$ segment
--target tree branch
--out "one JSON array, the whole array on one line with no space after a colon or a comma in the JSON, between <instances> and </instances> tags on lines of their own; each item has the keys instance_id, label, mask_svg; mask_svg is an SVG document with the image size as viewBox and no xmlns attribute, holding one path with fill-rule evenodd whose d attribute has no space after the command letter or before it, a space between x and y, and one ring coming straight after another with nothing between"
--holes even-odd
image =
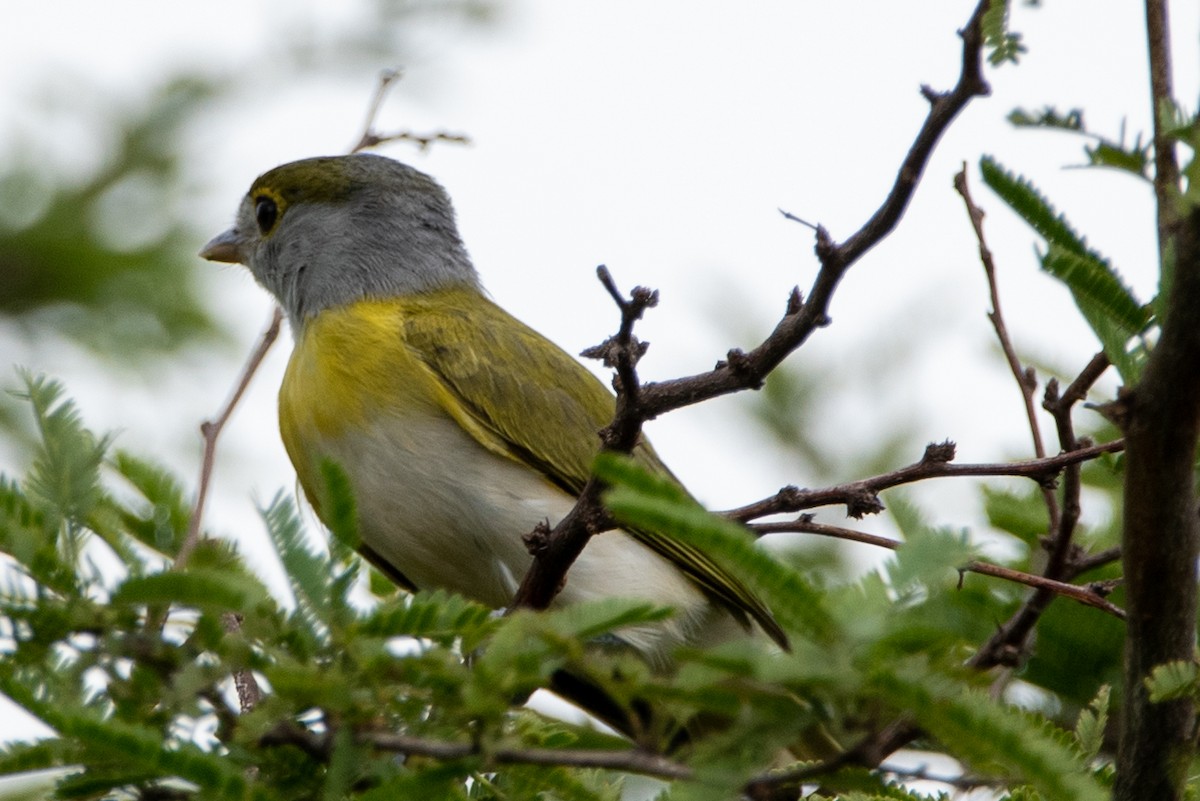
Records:
<instances>
[{"instance_id":1,"label":"tree branch","mask_svg":"<svg viewBox=\"0 0 1200 801\"><path fill-rule=\"evenodd\" d=\"M1034 403L1034 394L1038 384L1035 370L1022 365L1011 340L1002 314L993 255L987 244L983 229L984 210L974 203L969 191L965 161L961 170L954 177L954 187L963 199L978 243L980 258L986 276L992 308L988 314L1012 374L1020 390L1036 457L1043 458L1046 454ZM1056 528L1060 513L1055 492L1051 487L1042 487L1043 498L1049 512L1052 529Z\"/></svg>"},{"instance_id":2,"label":"tree branch","mask_svg":"<svg viewBox=\"0 0 1200 801\"><path fill-rule=\"evenodd\" d=\"M807 303L795 288L790 295L784 315L770 336L748 354L735 349L711 372L659 383L639 384L632 370L645 348L631 336L632 322L657 301L657 294L638 288L628 302L616 291L605 269L599 275L622 312L621 333L591 352L617 365L617 410L613 422L602 433L605 449L628 453L636 443L643 422L671 410L743 389L760 387L766 375L815 331L829 323L827 308L841 277L861 256L890 233L910 201L936 143L961 110L975 97L991 91L982 75L983 39L979 24L989 0L980 0L960 36L963 40L961 73L953 90L941 94L922 88L931 108L901 166L890 193L865 224L842 244L835 244L825 229L818 225L816 251L821 264ZM592 535L608 527L608 517L599 504L602 487L594 478L587 482L571 512L551 531L540 525L525 540L535 559L513 598L513 607L545 608L560 589L567 571Z\"/></svg>"},{"instance_id":3,"label":"tree branch","mask_svg":"<svg viewBox=\"0 0 1200 801\"><path fill-rule=\"evenodd\" d=\"M606 484L593 476L587 481L571 511L551 530L545 525L538 527L524 539L534 559L512 601L512 608L545 609L563 586L568 571L592 536L611 527L611 519L600 500ZM589 349L581 355L602 360L606 366L615 369L616 410L613 421L600 432L602 451L630 453L640 438L643 418L638 409L641 385L635 367L649 345L633 337L633 326L658 300L658 292L642 287L635 287L628 300L623 297L606 267L602 265L597 270L598 277L621 311L621 323L617 334L598 346Z\"/></svg>"},{"instance_id":4,"label":"tree branch","mask_svg":"<svg viewBox=\"0 0 1200 801\"><path fill-rule=\"evenodd\" d=\"M516 746L492 746L485 748L477 742L442 740L382 731L363 731L356 734L359 743L381 751L448 761L475 757L481 758L486 766L518 764L603 769L656 777L671 780L692 778L692 770L685 765L654 753L632 749L563 749ZM275 726L259 739L262 746L293 745L318 761L328 762L331 752L332 734L320 734L288 721Z\"/></svg>"},{"instance_id":5,"label":"tree branch","mask_svg":"<svg viewBox=\"0 0 1200 801\"><path fill-rule=\"evenodd\" d=\"M417 134L407 130L385 133L378 132L375 127L382 104L392 86L403 77L403 71L398 69L386 69L381 71L375 91L370 102L359 139L347 152L354 154L392 141L408 141L417 145L419 150L426 151L434 142L445 142L459 144L471 144L468 136L440 131L427 134Z\"/></svg>"},{"instance_id":6,"label":"tree branch","mask_svg":"<svg viewBox=\"0 0 1200 801\"><path fill-rule=\"evenodd\" d=\"M1114 797L1119 801L1184 798L1188 767L1195 752L1196 709L1191 698L1152 703L1144 681L1155 667L1166 662L1193 659L1196 639L1197 581L1196 563L1200 545L1194 484L1197 440L1200 435L1200 282L1200 207L1181 203L1178 166L1173 143L1164 119L1174 106L1167 0L1145 1L1155 138L1155 176L1160 260L1166 309L1159 338L1135 387L1118 397L1127 442L1122 549L1129 621L1126 634L1123 702Z\"/></svg>"},{"instance_id":7,"label":"tree branch","mask_svg":"<svg viewBox=\"0 0 1200 801\"><path fill-rule=\"evenodd\" d=\"M433 757L447 760L475 756L484 757L487 765L520 764L606 769L670 779L686 779L692 776L691 768L654 753L630 749L611 750L595 749L562 749L527 747L493 747L484 751L478 744L431 740L392 733L372 733L361 736L361 741L383 751Z\"/></svg>"},{"instance_id":8,"label":"tree branch","mask_svg":"<svg viewBox=\"0 0 1200 801\"><path fill-rule=\"evenodd\" d=\"M282 310L276 305L271 314L268 324L248 358L230 396L215 419L202 422L200 428L204 443L204 448L197 497L190 517L188 530L176 556L174 564L175 569L183 569L201 538L201 523L212 473L215 465L215 453L218 438L251 381L279 334L282 318Z\"/></svg>"},{"instance_id":9,"label":"tree branch","mask_svg":"<svg viewBox=\"0 0 1200 801\"><path fill-rule=\"evenodd\" d=\"M1086 447L1049 457L1008 463L953 464L954 444L949 442L928 445L921 461L891 472L827 488L811 490L788 486L769 498L720 513L740 522L747 522L767 515L797 512L833 504L845 504L848 516L857 518L882 511L884 507L878 496L880 490L934 478L953 477L1011 476L1028 478L1044 485L1051 483L1064 468L1109 453L1120 452L1124 446L1122 440L1115 440L1104 444Z\"/></svg>"},{"instance_id":10,"label":"tree branch","mask_svg":"<svg viewBox=\"0 0 1200 801\"><path fill-rule=\"evenodd\" d=\"M983 40L979 25L989 0L980 0L960 35L963 42L960 76L953 90L939 94L925 87L921 93L930 101L930 110L902 163L888 196L862 227L842 243L836 243L825 228L817 225L816 252L821 265L806 301L801 303L798 291L792 291L786 313L763 343L747 353L734 349L712 371L678 379L645 384L640 406L644 419L650 419L668 411L741 390L760 387L764 379L784 358L801 346L814 331L829 324L828 308L834 292L849 267L892 232L912 197L937 142L957 116L975 96L985 96L991 91L982 74Z\"/></svg>"},{"instance_id":11,"label":"tree branch","mask_svg":"<svg viewBox=\"0 0 1200 801\"><path fill-rule=\"evenodd\" d=\"M1100 610L1120 619L1125 619L1125 611L1104 598L1112 590L1108 585L1093 583L1081 586L978 560L974 560L959 568L961 588L961 573L968 572L999 578L1031 587L1046 590ZM798 520L755 524L748 526L755 534L762 535L773 533L806 533L897 550L903 547L904 543L893 539L845 528L814 522L805 515Z\"/></svg>"}]
</instances>

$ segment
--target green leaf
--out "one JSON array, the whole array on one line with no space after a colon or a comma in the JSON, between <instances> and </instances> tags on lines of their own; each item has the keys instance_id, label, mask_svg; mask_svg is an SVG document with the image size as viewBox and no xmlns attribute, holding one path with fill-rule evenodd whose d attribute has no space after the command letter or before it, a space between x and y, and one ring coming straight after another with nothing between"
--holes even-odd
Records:
<instances>
[{"instance_id":1,"label":"green leaf","mask_svg":"<svg viewBox=\"0 0 1200 801\"><path fill-rule=\"evenodd\" d=\"M32 742L7 742L0 751L0 776L5 776L62 767L69 764L76 758L76 753L71 744L59 738L51 738Z\"/></svg>"},{"instance_id":2,"label":"green leaf","mask_svg":"<svg viewBox=\"0 0 1200 801\"><path fill-rule=\"evenodd\" d=\"M127 531L143 544L168 558L176 557L189 527L191 509L183 485L164 467L124 451L118 451L112 463L117 472L131 484L149 505L139 513L124 508L120 509L122 521Z\"/></svg>"},{"instance_id":3,"label":"green leaf","mask_svg":"<svg viewBox=\"0 0 1200 801\"><path fill-rule=\"evenodd\" d=\"M1129 173L1141 178L1146 178L1150 169L1149 144L1143 145L1139 141L1129 148L1123 147L1116 143L1101 140L1094 146L1084 147L1089 160L1089 166L1106 167Z\"/></svg>"},{"instance_id":4,"label":"green leaf","mask_svg":"<svg viewBox=\"0 0 1200 801\"><path fill-rule=\"evenodd\" d=\"M318 507L323 511L323 520L333 536L334 541L341 544L350 551L357 549L360 543L357 507L349 477L343 467L334 461L326 459L321 462L320 471L323 484L323 490Z\"/></svg>"},{"instance_id":5,"label":"green leaf","mask_svg":"<svg viewBox=\"0 0 1200 801\"><path fill-rule=\"evenodd\" d=\"M1037 490L1027 489L1022 492L1015 492L992 486L985 486L983 488L985 511L989 524L995 528L1013 535L1031 548L1037 548L1039 538L1047 535L1049 524L1049 514L1042 496Z\"/></svg>"},{"instance_id":6,"label":"green leaf","mask_svg":"<svg viewBox=\"0 0 1200 801\"><path fill-rule=\"evenodd\" d=\"M821 596L798 571L780 562L755 544L752 534L736 523L709 513L693 501L671 480L649 472L630 459L611 454L601 454L595 464L595 473L612 487L604 496L605 504L620 522L654 531L694 546L700 553L737 569L736 575L758 593L785 629L800 631L821 641L832 635L832 621Z\"/></svg>"},{"instance_id":7,"label":"green leaf","mask_svg":"<svg viewBox=\"0 0 1200 801\"><path fill-rule=\"evenodd\" d=\"M1080 712L1075 729L1075 735L1080 752L1089 760L1094 759L1098 754L1103 745L1104 735L1108 719L1108 709L1110 701L1110 688L1107 684L1102 686L1088 707Z\"/></svg>"},{"instance_id":8,"label":"green leaf","mask_svg":"<svg viewBox=\"0 0 1200 801\"><path fill-rule=\"evenodd\" d=\"M92 160L90 169L62 169L38 143L7 148L0 176L0 263L4 264L4 291L0 293L0 318L15 320L33 336L66 335L84 347L112 355L124 365L135 357L173 350L190 341L218 339L217 325L202 305L201 278L194 253L200 234L194 233L190 197L197 189L182 178L182 140L215 87L201 78L175 79L140 101L139 108L104 94L99 87L74 77L69 101L52 87L46 100L54 98L71 126L80 125L104 142L104 158ZM64 122L58 114L43 121ZM85 95L94 102L76 102Z\"/></svg>"},{"instance_id":9,"label":"green leaf","mask_svg":"<svg viewBox=\"0 0 1200 801\"><path fill-rule=\"evenodd\" d=\"M1089 132L1084 123L1083 112L1079 109L1072 109L1064 113L1052 106L1047 106L1040 111L1034 112L1023 109L1014 109L1008 116L1008 121L1016 127L1033 127L1070 132L1086 137L1092 143L1084 146L1088 167L1103 167L1115 169L1131 174L1143 180L1149 180L1152 142L1146 140L1139 134L1127 145L1124 122L1117 140Z\"/></svg>"},{"instance_id":10,"label":"green leaf","mask_svg":"<svg viewBox=\"0 0 1200 801\"><path fill-rule=\"evenodd\" d=\"M1068 286L1082 314L1100 341L1106 353L1124 379L1133 380L1140 371L1135 351L1131 352L1128 347L1129 340L1143 332L1151 321L1149 308L1140 306L1112 269L1104 262L1096 260L1091 253L1080 255L1053 244L1042 257L1043 268Z\"/></svg>"},{"instance_id":11,"label":"green leaf","mask_svg":"<svg viewBox=\"0 0 1200 801\"><path fill-rule=\"evenodd\" d=\"M904 500L902 496L892 493L888 502L889 510L899 527L905 541L888 562L887 571L893 589L903 596L915 588L922 593L927 586L954 586L961 568L976 557L975 550L968 540L965 532L953 532L947 529L930 526L916 507Z\"/></svg>"},{"instance_id":12,"label":"green leaf","mask_svg":"<svg viewBox=\"0 0 1200 801\"><path fill-rule=\"evenodd\" d=\"M156 776L164 779L179 778L197 785L210 797L221 797L229 799L262 799L263 794L250 786L235 765L221 754L204 752L191 743L168 748L157 731L109 721L102 722L83 715L65 713L54 717L53 724L63 736L78 739L88 755L88 761L102 765L106 762L117 763L124 772L140 770L143 776Z\"/></svg>"},{"instance_id":13,"label":"green leaf","mask_svg":"<svg viewBox=\"0 0 1200 801\"><path fill-rule=\"evenodd\" d=\"M1150 700L1155 703L1197 696L1200 688L1200 669L1194 661L1179 660L1156 666L1144 682L1150 694Z\"/></svg>"},{"instance_id":14,"label":"green leaf","mask_svg":"<svg viewBox=\"0 0 1200 801\"><path fill-rule=\"evenodd\" d=\"M266 508L260 510L266 529L279 557L298 608L297 622L303 624L311 637L325 639L333 622L333 563L326 555L313 550L294 503L282 491L277 493Z\"/></svg>"},{"instance_id":15,"label":"green leaf","mask_svg":"<svg viewBox=\"0 0 1200 801\"><path fill-rule=\"evenodd\" d=\"M271 604L270 596L261 583L243 574L220 571L192 569L185 572L168 571L144 576L129 577L118 586L111 597L114 605L146 605L155 606L172 604L205 610L242 612L265 603Z\"/></svg>"},{"instance_id":16,"label":"green leaf","mask_svg":"<svg viewBox=\"0 0 1200 801\"><path fill-rule=\"evenodd\" d=\"M356 631L368 636L396 637L405 636L428 639L448 645L458 638L462 638L464 651L471 651L496 628L499 622L491 609L457 595L441 591L435 591L394 598L363 617L355 627Z\"/></svg>"},{"instance_id":17,"label":"green leaf","mask_svg":"<svg viewBox=\"0 0 1200 801\"><path fill-rule=\"evenodd\" d=\"M670 617L673 612L669 608L634 599L614 598L585 603L577 603L554 610L545 617L548 628L562 635L583 641L594 639L610 633L618 633L624 628L660 622Z\"/></svg>"},{"instance_id":18,"label":"green leaf","mask_svg":"<svg viewBox=\"0 0 1200 801\"><path fill-rule=\"evenodd\" d=\"M1105 258L1090 248L1028 180L1013 175L992 158L986 156L981 159L981 169L985 182L1048 243L1048 249L1042 257L1043 268L1067 285L1083 315L1099 338L1108 356L1128 384L1135 381L1140 362L1127 349L1130 339L1143 333L1152 321L1150 309L1142 305Z\"/></svg>"},{"instance_id":19,"label":"green leaf","mask_svg":"<svg viewBox=\"0 0 1200 801\"><path fill-rule=\"evenodd\" d=\"M905 664L879 668L870 679L882 701L907 711L919 725L939 741L950 755L963 760L979 771L1001 771L1005 776L1031 784L1046 798L1080 801L1104 801L1110 795L1092 776L1073 745L1056 735L1049 723L1002 704L982 693L964 690L950 678L911 660Z\"/></svg>"},{"instance_id":20,"label":"green leaf","mask_svg":"<svg viewBox=\"0 0 1200 801\"><path fill-rule=\"evenodd\" d=\"M60 382L20 369L19 374L25 385L25 391L14 394L27 400L32 407L41 442L24 482L25 489L34 501L64 522L77 529L82 527L85 518L102 495L100 480L100 468L109 440L98 438L86 428L74 402L64 398L65 392ZM75 547L68 541L65 545Z\"/></svg>"},{"instance_id":21,"label":"green leaf","mask_svg":"<svg viewBox=\"0 0 1200 801\"><path fill-rule=\"evenodd\" d=\"M1083 118L1083 113L1081 109L1071 109L1064 113L1052 106L1047 106L1040 111L1034 112L1018 108L1011 111L1007 118L1010 123L1016 127L1035 127L1055 129L1076 132L1081 132L1085 130Z\"/></svg>"},{"instance_id":22,"label":"green leaf","mask_svg":"<svg viewBox=\"0 0 1200 801\"><path fill-rule=\"evenodd\" d=\"M985 48L988 52L989 63L995 66L1008 62L1017 63L1021 54L1028 51L1021 41L1021 34L1009 31L1008 22L1009 4L1008 0L991 0L981 20L981 28L984 38Z\"/></svg>"}]
</instances>

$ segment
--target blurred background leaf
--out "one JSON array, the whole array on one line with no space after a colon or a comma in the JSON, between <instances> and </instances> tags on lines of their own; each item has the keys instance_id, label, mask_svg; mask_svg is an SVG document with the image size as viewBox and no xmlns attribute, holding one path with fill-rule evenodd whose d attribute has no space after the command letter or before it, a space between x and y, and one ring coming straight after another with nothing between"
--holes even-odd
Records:
<instances>
[{"instance_id":1,"label":"blurred background leaf","mask_svg":"<svg viewBox=\"0 0 1200 801\"><path fill-rule=\"evenodd\" d=\"M200 295L192 253L198 233L188 223L187 185L181 180L180 141L189 124L220 88L217 84L198 78L178 78L151 94L139 108L121 109L116 104L101 111L82 111L102 142L111 137L114 143L96 169L81 177L68 177L32 143L19 143L4 158L0 181L0 310L24 338L61 335L100 354L134 358L164 355L189 342L218 336L217 328Z\"/></svg>"}]
</instances>

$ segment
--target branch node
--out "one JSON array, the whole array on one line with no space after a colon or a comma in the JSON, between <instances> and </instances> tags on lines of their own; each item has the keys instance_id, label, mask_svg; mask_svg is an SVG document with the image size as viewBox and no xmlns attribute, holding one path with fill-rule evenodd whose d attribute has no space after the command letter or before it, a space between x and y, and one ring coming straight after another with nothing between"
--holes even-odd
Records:
<instances>
[{"instance_id":1,"label":"branch node","mask_svg":"<svg viewBox=\"0 0 1200 801\"><path fill-rule=\"evenodd\" d=\"M746 376L752 374L753 366L753 362L745 352L738 348L728 350L725 361L721 363L733 372L741 376ZM760 389L763 385L763 380L756 380L750 388L755 389Z\"/></svg>"},{"instance_id":2,"label":"branch node","mask_svg":"<svg viewBox=\"0 0 1200 801\"><path fill-rule=\"evenodd\" d=\"M1133 412L1136 398L1133 390L1127 387L1121 387L1115 400L1101 404L1085 404L1085 408L1089 408L1096 411L1125 434Z\"/></svg>"},{"instance_id":3,"label":"branch node","mask_svg":"<svg viewBox=\"0 0 1200 801\"><path fill-rule=\"evenodd\" d=\"M920 88L920 93L925 100L934 105L946 98L948 93L935 90L927 84L922 84Z\"/></svg>"},{"instance_id":4,"label":"branch node","mask_svg":"<svg viewBox=\"0 0 1200 801\"><path fill-rule=\"evenodd\" d=\"M538 557L544 555L548 550L550 542L551 528L548 520L544 520L537 523L533 530L522 536L527 550L531 556Z\"/></svg>"},{"instance_id":5,"label":"branch node","mask_svg":"<svg viewBox=\"0 0 1200 801\"><path fill-rule=\"evenodd\" d=\"M785 316L793 316L799 313L803 306L803 296L798 286L794 286L789 294L785 314Z\"/></svg>"},{"instance_id":6,"label":"branch node","mask_svg":"<svg viewBox=\"0 0 1200 801\"><path fill-rule=\"evenodd\" d=\"M1042 406L1046 411L1054 412L1061 398L1059 390L1059 384L1057 378L1050 378L1046 385L1044 393Z\"/></svg>"},{"instance_id":7,"label":"branch node","mask_svg":"<svg viewBox=\"0 0 1200 801\"><path fill-rule=\"evenodd\" d=\"M851 494L846 503L847 516L856 519L861 519L865 516L881 513L885 508L877 493L869 490L862 490Z\"/></svg>"},{"instance_id":8,"label":"branch node","mask_svg":"<svg viewBox=\"0 0 1200 801\"><path fill-rule=\"evenodd\" d=\"M1033 480L1038 484L1041 489L1048 491L1053 491L1057 489L1059 485L1058 478L1058 471L1040 476L1034 476Z\"/></svg>"},{"instance_id":9,"label":"branch node","mask_svg":"<svg viewBox=\"0 0 1200 801\"><path fill-rule=\"evenodd\" d=\"M623 353L628 355L631 366L635 366L648 350L650 343L641 341L631 335L627 345L623 345L616 336L611 336L599 345L589 347L580 352L580 356L601 361L607 368L614 369L620 365L620 359Z\"/></svg>"},{"instance_id":10,"label":"branch node","mask_svg":"<svg viewBox=\"0 0 1200 801\"><path fill-rule=\"evenodd\" d=\"M932 464L945 464L953 461L956 455L956 444L952 441L948 439L940 443L931 443L927 445L920 463L925 465Z\"/></svg>"},{"instance_id":11,"label":"branch node","mask_svg":"<svg viewBox=\"0 0 1200 801\"><path fill-rule=\"evenodd\" d=\"M1036 389L1038 383L1036 369L1030 366L1027 366L1022 375L1023 386L1031 393Z\"/></svg>"},{"instance_id":12,"label":"branch node","mask_svg":"<svg viewBox=\"0 0 1200 801\"><path fill-rule=\"evenodd\" d=\"M821 264L824 265L831 262L840 255L836 244L827 229L819 223L816 228L815 238L816 240L814 250Z\"/></svg>"},{"instance_id":13,"label":"branch node","mask_svg":"<svg viewBox=\"0 0 1200 801\"><path fill-rule=\"evenodd\" d=\"M1088 583L1085 587L1087 590L1102 598L1106 597L1124 582L1122 578L1115 578L1117 579L1101 580Z\"/></svg>"}]
</instances>

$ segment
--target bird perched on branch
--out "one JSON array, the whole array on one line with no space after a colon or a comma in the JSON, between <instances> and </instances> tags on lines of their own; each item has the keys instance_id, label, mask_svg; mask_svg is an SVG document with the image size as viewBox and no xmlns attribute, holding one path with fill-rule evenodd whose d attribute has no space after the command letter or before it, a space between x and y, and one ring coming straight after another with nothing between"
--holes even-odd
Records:
<instances>
[{"instance_id":1,"label":"bird perched on branch","mask_svg":"<svg viewBox=\"0 0 1200 801\"><path fill-rule=\"evenodd\" d=\"M613 393L567 353L489 300L459 236L450 199L438 182L414 168L374 154L305 159L272 169L255 180L240 206L233 227L212 239L200 253L208 260L244 264L284 308L296 341L278 398L282 438L307 496L322 517L322 462L336 463L349 481L357 507L361 553L392 579L408 589L446 588L496 608L507 607L532 560L523 539L541 521L558 521L572 508L599 447L598 430L613 419ZM667 621L620 631L618 637L659 665L675 644L703 639L706 631L752 620L782 645L787 640L768 610L736 577L690 546L653 531L614 531L593 537L568 574L556 605L610 597L642 599L677 610ZM635 448L635 458L655 471L668 472L648 443Z\"/></svg>"}]
</instances>

